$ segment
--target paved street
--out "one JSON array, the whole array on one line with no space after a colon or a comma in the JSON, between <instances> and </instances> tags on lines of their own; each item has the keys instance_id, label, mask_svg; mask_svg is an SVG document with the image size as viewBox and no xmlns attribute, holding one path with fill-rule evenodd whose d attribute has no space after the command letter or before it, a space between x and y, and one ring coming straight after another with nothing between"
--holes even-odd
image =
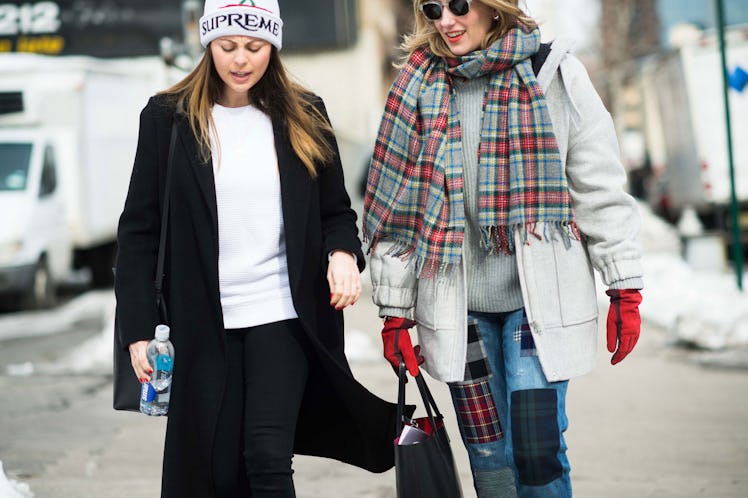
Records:
<instances>
[{"instance_id":1,"label":"paved street","mask_svg":"<svg viewBox=\"0 0 748 498\"><path fill-rule=\"evenodd\" d=\"M618 366L611 367L602 351L597 371L571 383L568 397L570 426L567 436L576 498L678 497L744 498L748 484L748 370L708 369L694 362L694 353L668 346L666 332L645 325L640 343L634 355ZM0 457L8 477L29 484L37 498L77 498L93 496L117 498L152 498L158 496L164 421L111 410L110 379L105 375L36 374L25 377L7 377L4 366L0 376ZM394 470L377 476L333 461L300 456L295 459L297 493L300 498L394 497ZM61 336L0 342L0 366L27 360L26 355L41 354L48 360L68 346L97 333L88 326ZM353 362L354 373L370 390L392 401L396 395L396 378L383 359ZM446 387L432 380L428 382L446 416L466 495L474 498L466 453L462 450ZM365 331L379 355L379 323L368 295L346 314L348 329ZM414 383L409 384L409 401L418 399Z\"/></svg>"}]
</instances>

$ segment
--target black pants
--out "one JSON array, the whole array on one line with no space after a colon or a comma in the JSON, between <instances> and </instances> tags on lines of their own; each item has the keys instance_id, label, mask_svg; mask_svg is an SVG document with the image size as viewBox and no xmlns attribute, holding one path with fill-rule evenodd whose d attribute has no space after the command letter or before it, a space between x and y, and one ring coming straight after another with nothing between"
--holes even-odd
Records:
<instances>
[{"instance_id":1,"label":"black pants","mask_svg":"<svg viewBox=\"0 0 748 498\"><path fill-rule=\"evenodd\" d=\"M308 375L309 342L297 320L288 320L248 328L227 331L227 352L228 374L225 394L219 417L213 453L214 483L218 498L290 498L295 496L291 465L296 422Z\"/></svg>"}]
</instances>

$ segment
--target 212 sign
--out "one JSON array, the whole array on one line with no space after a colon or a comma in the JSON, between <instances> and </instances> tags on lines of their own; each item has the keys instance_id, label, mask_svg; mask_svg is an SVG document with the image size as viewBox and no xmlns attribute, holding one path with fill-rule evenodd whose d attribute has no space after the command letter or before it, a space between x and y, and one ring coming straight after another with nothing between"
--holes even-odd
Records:
<instances>
[{"instance_id":1,"label":"212 sign","mask_svg":"<svg viewBox=\"0 0 748 498\"><path fill-rule=\"evenodd\" d=\"M56 33L59 29L61 25L60 14L60 8L55 2L47 1L28 3L19 5L11 4L0 4L0 36L33 35Z\"/></svg>"}]
</instances>

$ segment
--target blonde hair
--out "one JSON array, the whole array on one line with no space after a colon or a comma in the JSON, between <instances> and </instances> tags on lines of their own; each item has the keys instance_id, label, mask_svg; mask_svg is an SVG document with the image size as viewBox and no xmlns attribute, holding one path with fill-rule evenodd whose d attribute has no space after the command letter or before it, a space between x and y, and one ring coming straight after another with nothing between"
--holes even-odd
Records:
<instances>
[{"instance_id":1,"label":"blonde hair","mask_svg":"<svg viewBox=\"0 0 748 498\"><path fill-rule=\"evenodd\" d=\"M303 163L312 177L317 177L317 166L327 164L332 160L333 154L329 139L333 132L326 118L312 102L313 94L289 78L276 49L273 45L267 70L260 80L249 91L249 97L253 105L275 120L279 121L286 126L293 150ZM221 98L224 83L216 71L210 49L207 49L195 69L182 80L161 93L171 96L179 112L184 113L197 140L202 159L207 162L210 158L210 135L213 124L211 113L212 106Z\"/></svg>"},{"instance_id":2,"label":"blonde hair","mask_svg":"<svg viewBox=\"0 0 748 498\"><path fill-rule=\"evenodd\" d=\"M454 55L448 47L434 26L433 22L426 20L420 11L420 5L427 0L413 0L413 5L415 20L414 30L410 35L406 35L400 47L406 54L401 64L416 50L427 45L433 54L440 57L453 57ZM472 3L480 3L495 11L500 18L494 22L494 29L489 32L481 45L483 50L500 38L506 35L508 31L519 24L531 28L537 27L537 23L523 12L519 6L519 0L472 0Z\"/></svg>"}]
</instances>

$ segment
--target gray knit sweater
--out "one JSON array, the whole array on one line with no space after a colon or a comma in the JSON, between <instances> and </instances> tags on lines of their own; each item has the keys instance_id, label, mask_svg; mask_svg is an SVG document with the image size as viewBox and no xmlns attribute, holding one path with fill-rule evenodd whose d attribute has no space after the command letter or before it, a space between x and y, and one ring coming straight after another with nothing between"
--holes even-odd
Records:
<instances>
[{"instance_id":1,"label":"gray knit sweater","mask_svg":"<svg viewBox=\"0 0 748 498\"><path fill-rule=\"evenodd\" d=\"M509 311L521 308L523 303L515 255L497 254L487 254L485 248L481 247L481 233L478 221L479 158L478 153L482 123L484 94L489 80L489 75L468 80L460 78L455 78L455 89L452 105L456 105L459 112L462 134L464 191L466 223L463 253L466 263L467 302L469 311L498 312Z\"/></svg>"}]
</instances>

